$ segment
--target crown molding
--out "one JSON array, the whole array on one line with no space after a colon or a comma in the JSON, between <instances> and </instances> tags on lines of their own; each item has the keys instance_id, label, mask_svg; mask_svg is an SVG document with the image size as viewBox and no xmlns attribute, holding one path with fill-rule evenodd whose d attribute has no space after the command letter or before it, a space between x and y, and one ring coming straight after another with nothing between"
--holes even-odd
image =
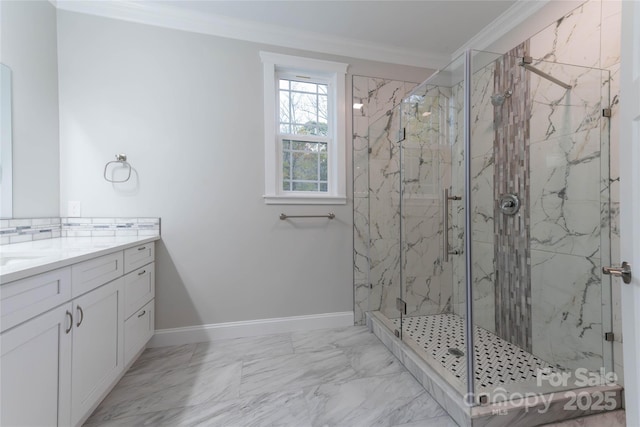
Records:
<instances>
[{"instance_id":1,"label":"crown molding","mask_svg":"<svg viewBox=\"0 0 640 427\"><path fill-rule=\"evenodd\" d=\"M453 53L450 59L452 60L463 54L468 49L483 50L497 41L544 7L550 0L518 0L513 5L475 35Z\"/></svg>"},{"instance_id":2,"label":"crown molding","mask_svg":"<svg viewBox=\"0 0 640 427\"><path fill-rule=\"evenodd\" d=\"M421 51L369 43L354 39L344 38L311 32L289 29L283 27L193 11L156 3L120 1L56 0L57 8L63 10L156 26L264 44L374 61L430 68L437 68L449 63L449 55L425 53Z\"/></svg>"}]
</instances>

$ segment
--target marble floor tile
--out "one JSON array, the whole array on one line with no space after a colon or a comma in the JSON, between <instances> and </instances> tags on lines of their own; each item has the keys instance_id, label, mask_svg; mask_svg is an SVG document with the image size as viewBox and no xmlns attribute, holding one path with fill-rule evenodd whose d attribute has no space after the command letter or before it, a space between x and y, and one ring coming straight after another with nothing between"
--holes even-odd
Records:
<instances>
[{"instance_id":1,"label":"marble floor tile","mask_svg":"<svg viewBox=\"0 0 640 427\"><path fill-rule=\"evenodd\" d=\"M401 362L381 343L373 345L350 347L342 349L355 371L362 377L385 375L395 373L406 372Z\"/></svg>"},{"instance_id":2,"label":"marble floor tile","mask_svg":"<svg viewBox=\"0 0 640 427\"><path fill-rule=\"evenodd\" d=\"M407 423L393 426L394 427L458 427L458 425L451 417L447 416L443 416L441 417L431 418L414 422Z\"/></svg>"},{"instance_id":3,"label":"marble floor tile","mask_svg":"<svg viewBox=\"0 0 640 427\"><path fill-rule=\"evenodd\" d=\"M187 344L187 345L153 348L147 348L130 368L126 375L142 374L152 372L159 372L181 367L187 367L196 348L196 344Z\"/></svg>"},{"instance_id":4,"label":"marble floor tile","mask_svg":"<svg viewBox=\"0 0 640 427\"><path fill-rule=\"evenodd\" d=\"M207 364L159 372L125 376L102 402L90 418L89 422L104 420L200 404L205 402L230 400L239 398L239 391L242 362L234 362L228 366L219 367Z\"/></svg>"},{"instance_id":5,"label":"marble floor tile","mask_svg":"<svg viewBox=\"0 0 640 427\"><path fill-rule=\"evenodd\" d=\"M378 344L379 340L364 326L359 327L353 327L297 332L292 333L293 348L296 353L307 351L315 351L349 347Z\"/></svg>"},{"instance_id":6,"label":"marble floor tile","mask_svg":"<svg viewBox=\"0 0 640 427\"><path fill-rule=\"evenodd\" d=\"M219 402L209 402L198 405L155 412L109 420L102 422L84 424L87 427L113 427L152 426L156 427L195 426L256 427L260 426L289 427L311 427L308 409L302 391L283 393L272 393L245 398Z\"/></svg>"},{"instance_id":7,"label":"marble floor tile","mask_svg":"<svg viewBox=\"0 0 640 427\"><path fill-rule=\"evenodd\" d=\"M364 427L397 425L446 415L445 411L427 394L419 383L407 371L403 373L357 379L339 383L323 384L305 389L305 396L309 409L313 426L360 426Z\"/></svg>"},{"instance_id":8,"label":"marble floor tile","mask_svg":"<svg viewBox=\"0 0 640 427\"><path fill-rule=\"evenodd\" d=\"M356 377L357 373L351 366L345 354L340 350L328 350L259 359L244 362L240 387L240 396L245 396L277 391L289 391L329 382L345 381Z\"/></svg>"},{"instance_id":9,"label":"marble floor tile","mask_svg":"<svg viewBox=\"0 0 640 427\"><path fill-rule=\"evenodd\" d=\"M448 427L454 425L437 404L379 341L362 326L303 333L285 334L152 349L146 350L86 422L87 427L162 426L213 426L236 427L271 426L307 427L318 426L395 426L410 427L421 426Z\"/></svg>"},{"instance_id":10,"label":"marble floor tile","mask_svg":"<svg viewBox=\"0 0 640 427\"><path fill-rule=\"evenodd\" d=\"M193 366L204 363L220 365L226 364L232 361L245 360L293 354L293 348L290 334L279 334L259 337L252 337L222 340L197 344L196 348L190 361L188 366Z\"/></svg>"}]
</instances>

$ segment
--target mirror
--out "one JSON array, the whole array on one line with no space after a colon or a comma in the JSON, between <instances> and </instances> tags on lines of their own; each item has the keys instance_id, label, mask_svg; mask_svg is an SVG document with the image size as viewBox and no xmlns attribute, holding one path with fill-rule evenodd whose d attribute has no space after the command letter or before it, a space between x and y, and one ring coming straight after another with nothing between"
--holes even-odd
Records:
<instances>
[{"instance_id":1,"label":"mirror","mask_svg":"<svg viewBox=\"0 0 640 427\"><path fill-rule=\"evenodd\" d=\"M11 70L5 64L0 64L0 218L12 218L12 149L11 110L12 106L11 81Z\"/></svg>"}]
</instances>

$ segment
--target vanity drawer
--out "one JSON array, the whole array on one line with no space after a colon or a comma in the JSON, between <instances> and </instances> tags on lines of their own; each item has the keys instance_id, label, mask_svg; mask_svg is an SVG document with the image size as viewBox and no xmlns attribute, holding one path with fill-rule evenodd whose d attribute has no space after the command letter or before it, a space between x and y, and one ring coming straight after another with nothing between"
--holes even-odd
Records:
<instances>
[{"instance_id":1,"label":"vanity drawer","mask_svg":"<svg viewBox=\"0 0 640 427\"><path fill-rule=\"evenodd\" d=\"M124 348L125 366L129 364L134 356L145 346L154 333L154 300L152 300L125 321L124 330Z\"/></svg>"},{"instance_id":2,"label":"vanity drawer","mask_svg":"<svg viewBox=\"0 0 640 427\"><path fill-rule=\"evenodd\" d=\"M71 297L71 267L66 267L6 284L0 285L0 328L2 332L68 301Z\"/></svg>"},{"instance_id":3,"label":"vanity drawer","mask_svg":"<svg viewBox=\"0 0 640 427\"><path fill-rule=\"evenodd\" d=\"M155 292L155 275L154 271L155 267L155 263L153 262L130 273L125 276L124 299L125 319L127 319L149 301L154 298Z\"/></svg>"},{"instance_id":4,"label":"vanity drawer","mask_svg":"<svg viewBox=\"0 0 640 427\"><path fill-rule=\"evenodd\" d=\"M135 270L153 261L154 261L154 242L149 243L124 250L124 263L125 261L124 273L126 274Z\"/></svg>"},{"instance_id":5,"label":"vanity drawer","mask_svg":"<svg viewBox=\"0 0 640 427\"><path fill-rule=\"evenodd\" d=\"M123 275L123 253L120 251L115 253L103 256L77 264L72 266L72 297L76 297L94 289L115 279Z\"/></svg>"}]
</instances>

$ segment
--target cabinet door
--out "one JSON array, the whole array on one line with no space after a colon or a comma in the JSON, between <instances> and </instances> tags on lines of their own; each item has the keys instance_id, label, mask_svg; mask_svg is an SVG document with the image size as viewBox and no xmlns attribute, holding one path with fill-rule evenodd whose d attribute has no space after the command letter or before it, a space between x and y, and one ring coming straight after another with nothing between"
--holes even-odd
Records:
<instances>
[{"instance_id":1,"label":"cabinet door","mask_svg":"<svg viewBox=\"0 0 640 427\"><path fill-rule=\"evenodd\" d=\"M73 300L73 314L74 318L73 339L72 385L72 425L79 423L98 402L123 370L123 278L120 278Z\"/></svg>"},{"instance_id":2,"label":"cabinet door","mask_svg":"<svg viewBox=\"0 0 640 427\"><path fill-rule=\"evenodd\" d=\"M72 322L71 313L72 307L71 303L67 303L1 334L0 339L1 356L0 363L1 380L0 405L0 426L66 426L70 425L71 370Z\"/></svg>"},{"instance_id":3,"label":"cabinet door","mask_svg":"<svg viewBox=\"0 0 640 427\"><path fill-rule=\"evenodd\" d=\"M125 321L124 330L124 348L125 366L133 361L134 356L144 347L154 334L154 301L153 299L137 312Z\"/></svg>"}]
</instances>

